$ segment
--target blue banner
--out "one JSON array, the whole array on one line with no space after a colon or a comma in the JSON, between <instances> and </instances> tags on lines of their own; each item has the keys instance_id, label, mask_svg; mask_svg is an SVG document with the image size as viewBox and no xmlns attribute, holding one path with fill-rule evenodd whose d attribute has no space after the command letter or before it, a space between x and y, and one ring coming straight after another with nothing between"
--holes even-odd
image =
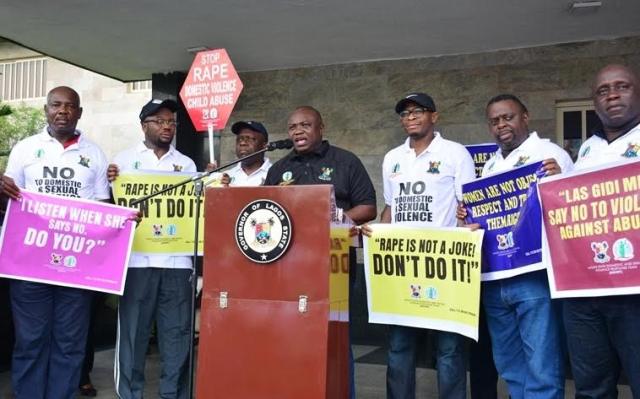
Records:
<instances>
[{"instance_id":1,"label":"blue banner","mask_svg":"<svg viewBox=\"0 0 640 399\"><path fill-rule=\"evenodd\" d=\"M465 146L468 151L471 155L473 159L475 166L476 177L478 178L481 177L482 171L485 164L490 158L498 149L497 144L493 143L487 143L485 144L479 144L469 145Z\"/></svg>"},{"instance_id":2,"label":"blue banner","mask_svg":"<svg viewBox=\"0 0 640 399\"><path fill-rule=\"evenodd\" d=\"M502 173L489 176L463 185L463 200L467 213L467 223L478 223L485 231L482 255L482 281L507 278L543 268L541 261L541 208L537 190L537 179L545 175L540 161Z\"/></svg>"}]
</instances>

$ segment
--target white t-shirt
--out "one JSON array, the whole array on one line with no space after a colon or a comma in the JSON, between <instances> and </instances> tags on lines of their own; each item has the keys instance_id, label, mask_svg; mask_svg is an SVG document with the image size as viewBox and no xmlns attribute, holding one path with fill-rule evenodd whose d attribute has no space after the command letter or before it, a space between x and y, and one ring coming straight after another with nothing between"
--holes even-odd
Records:
<instances>
[{"instance_id":1,"label":"white t-shirt","mask_svg":"<svg viewBox=\"0 0 640 399\"><path fill-rule=\"evenodd\" d=\"M40 133L23 139L15 145L10 154L5 174L13 179L17 186L32 191L68 197L102 200L111 198L106 172L108 165L106 157L100 148L80 132L76 131L79 140L65 148L58 140L49 135L46 126Z\"/></svg>"},{"instance_id":2,"label":"white t-shirt","mask_svg":"<svg viewBox=\"0 0 640 399\"><path fill-rule=\"evenodd\" d=\"M407 225L438 227L447 227L456 226L456 209L458 201L462 199L462 185L475 179L474 162L465 147L458 143L443 138L435 131L435 137L426 149L418 156L410 146L408 137L404 144L393 149L385 155L383 165L384 203L390 207L392 223L401 223Z\"/></svg>"},{"instance_id":3,"label":"white t-shirt","mask_svg":"<svg viewBox=\"0 0 640 399\"><path fill-rule=\"evenodd\" d=\"M526 164L552 158L556 160L561 169L562 173L571 172L574 168L573 161L566 151L557 145L551 142L547 139L541 139L536 132L532 132L529 136L520 146L515 149L505 158L504 158L500 149L490 158L485 165L482 172L483 177L493 174L505 172Z\"/></svg>"},{"instance_id":4,"label":"white t-shirt","mask_svg":"<svg viewBox=\"0 0 640 399\"><path fill-rule=\"evenodd\" d=\"M265 158L261 167L249 175L243 170L240 163L236 164L234 168L227 172L230 178L230 186L242 187L259 186L264 183L267 173L272 164L268 158Z\"/></svg>"},{"instance_id":5,"label":"white t-shirt","mask_svg":"<svg viewBox=\"0 0 640 399\"><path fill-rule=\"evenodd\" d=\"M171 146L168 152L158 159L154 152L141 142L135 147L124 151L116 155L113 162L118 166L120 173L133 170L190 172L195 173L197 170L194 162ZM151 267L170 268L189 269L192 265L191 257L185 256L150 256L135 254L132 253L130 258L129 267L135 268L140 267Z\"/></svg>"},{"instance_id":6,"label":"white t-shirt","mask_svg":"<svg viewBox=\"0 0 640 399\"><path fill-rule=\"evenodd\" d=\"M594 135L584 142L580 148L578 158L575 164L575 169L583 169L607 163L638 158L640 155L640 125L637 125L627 133L610 143L604 138Z\"/></svg>"}]
</instances>

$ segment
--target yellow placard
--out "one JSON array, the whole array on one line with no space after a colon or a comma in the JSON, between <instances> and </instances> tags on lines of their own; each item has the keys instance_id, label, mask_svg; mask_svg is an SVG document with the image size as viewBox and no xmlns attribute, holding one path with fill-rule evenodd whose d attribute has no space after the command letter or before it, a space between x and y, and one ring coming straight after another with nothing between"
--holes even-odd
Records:
<instances>
[{"instance_id":1,"label":"yellow placard","mask_svg":"<svg viewBox=\"0 0 640 399\"><path fill-rule=\"evenodd\" d=\"M370 322L401 325L455 332L477 340L480 289L481 253L483 230L471 231L465 228L426 228L402 226L391 224L373 224L372 235L364 241L366 279Z\"/></svg>"},{"instance_id":2,"label":"yellow placard","mask_svg":"<svg viewBox=\"0 0 640 399\"><path fill-rule=\"evenodd\" d=\"M331 242L330 251L330 263L331 267L330 280L330 320L343 321L347 322L349 318L349 247L352 241L349 235L349 225L341 224L331 224L330 237Z\"/></svg>"},{"instance_id":3,"label":"yellow placard","mask_svg":"<svg viewBox=\"0 0 640 399\"><path fill-rule=\"evenodd\" d=\"M196 203L196 198L194 194L194 183L193 182L159 195L148 200L135 207L140 209L144 215L142 221L135 230L132 252L147 255L169 255L176 256L193 254L194 246ZM187 173L165 172L141 172L121 173L112 185L112 191L117 205L130 206L132 201L149 194L155 193L169 186L183 181L193 175ZM202 256L204 218L203 211L204 197L203 195L200 213L198 254Z\"/></svg>"}]
</instances>

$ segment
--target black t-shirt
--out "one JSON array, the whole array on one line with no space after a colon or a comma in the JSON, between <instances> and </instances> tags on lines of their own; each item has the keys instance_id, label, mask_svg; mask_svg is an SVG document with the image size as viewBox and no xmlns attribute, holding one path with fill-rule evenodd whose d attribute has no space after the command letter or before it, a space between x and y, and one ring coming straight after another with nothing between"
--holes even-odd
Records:
<instances>
[{"instance_id":1,"label":"black t-shirt","mask_svg":"<svg viewBox=\"0 0 640 399\"><path fill-rule=\"evenodd\" d=\"M268 172L264 185L286 185L293 184L298 185L331 184L335 187L336 205L346 211L358 205L376 205L376 196L374 187L362 163L353 153L330 145L327 141L323 141L319 148L309 154L299 154L294 151L272 165Z\"/></svg>"}]
</instances>

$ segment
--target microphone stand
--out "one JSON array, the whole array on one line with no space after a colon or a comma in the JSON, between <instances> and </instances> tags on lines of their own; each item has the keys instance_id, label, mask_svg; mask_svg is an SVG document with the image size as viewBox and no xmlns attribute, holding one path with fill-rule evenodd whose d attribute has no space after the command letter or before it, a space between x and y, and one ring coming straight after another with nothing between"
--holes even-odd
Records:
<instances>
[{"instance_id":1,"label":"microphone stand","mask_svg":"<svg viewBox=\"0 0 640 399\"><path fill-rule=\"evenodd\" d=\"M161 190L147 195L131 201L130 204L134 206L140 203L147 201L152 198L164 193L192 182L198 182L214 173L218 172L243 161L247 159L266 152L278 149L292 148L290 147L271 147L267 146L266 148L260 150L233 161L207 172L200 172L194 176L172 185L168 186Z\"/></svg>"},{"instance_id":2,"label":"microphone stand","mask_svg":"<svg viewBox=\"0 0 640 399\"><path fill-rule=\"evenodd\" d=\"M194 375L195 361L194 346L196 305L197 283L196 261L198 254L199 228L199 223L202 191L203 187L203 179L213 174L250 158L266 152L278 149L290 149L293 145L290 140L284 140L279 142L269 143L265 148L233 161L207 172L201 172L192 177L153 193L131 201L131 206L134 206L166 192L193 182L195 186L194 194L196 199L196 203L194 241L194 251L192 261L192 271L190 281L192 290L191 295L191 315L189 353L189 364L188 375L189 381L188 385L189 389L188 398L194 398Z\"/></svg>"}]
</instances>

